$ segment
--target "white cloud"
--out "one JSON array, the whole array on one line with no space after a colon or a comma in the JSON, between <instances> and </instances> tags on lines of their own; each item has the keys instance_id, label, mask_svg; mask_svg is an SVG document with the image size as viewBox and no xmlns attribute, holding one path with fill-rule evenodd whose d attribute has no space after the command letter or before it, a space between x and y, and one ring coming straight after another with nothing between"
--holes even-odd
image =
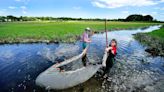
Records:
<instances>
[{"instance_id":1,"label":"white cloud","mask_svg":"<svg viewBox=\"0 0 164 92\"><path fill-rule=\"evenodd\" d=\"M22 10L23 15L24 14L27 14L27 11L26 10Z\"/></svg>"},{"instance_id":2,"label":"white cloud","mask_svg":"<svg viewBox=\"0 0 164 92\"><path fill-rule=\"evenodd\" d=\"M164 2L164 0L160 0L160 2Z\"/></svg>"},{"instance_id":3,"label":"white cloud","mask_svg":"<svg viewBox=\"0 0 164 92\"><path fill-rule=\"evenodd\" d=\"M22 6L19 8L23 9L27 9L26 6Z\"/></svg>"},{"instance_id":4,"label":"white cloud","mask_svg":"<svg viewBox=\"0 0 164 92\"><path fill-rule=\"evenodd\" d=\"M78 10L82 8L80 6L76 6L72 8L76 10Z\"/></svg>"},{"instance_id":5,"label":"white cloud","mask_svg":"<svg viewBox=\"0 0 164 92\"><path fill-rule=\"evenodd\" d=\"M132 6L136 7L137 5L137 7L146 6L155 5L159 3L157 2L156 2L153 0L92 0L92 4L95 6L102 8L117 8L127 6Z\"/></svg>"},{"instance_id":6,"label":"white cloud","mask_svg":"<svg viewBox=\"0 0 164 92\"><path fill-rule=\"evenodd\" d=\"M10 9L16 9L18 7L12 6L7 7Z\"/></svg>"},{"instance_id":7,"label":"white cloud","mask_svg":"<svg viewBox=\"0 0 164 92\"><path fill-rule=\"evenodd\" d=\"M27 14L27 8L28 7L24 6L19 7L22 9L22 13L25 14Z\"/></svg>"},{"instance_id":8,"label":"white cloud","mask_svg":"<svg viewBox=\"0 0 164 92\"><path fill-rule=\"evenodd\" d=\"M97 7L103 8L107 8L106 7L104 4L94 1L96 2L92 2L93 5Z\"/></svg>"}]
</instances>

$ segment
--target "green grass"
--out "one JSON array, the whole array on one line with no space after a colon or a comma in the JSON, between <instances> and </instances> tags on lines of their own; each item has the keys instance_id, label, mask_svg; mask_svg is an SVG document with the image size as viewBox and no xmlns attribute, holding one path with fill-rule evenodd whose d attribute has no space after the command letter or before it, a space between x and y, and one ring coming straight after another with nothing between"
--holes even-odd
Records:
<instances>
[{"instance_id":1,"label":"green grass","mask_svg":"<svg viewBox=\"0 0 164 92\"><path fill-rule=\"evenodd\" d=\"M164 40L164 25L158 30L156 30L152 32L148 33L147 34L155 38L162 39Z\"/></svg>"},{"instance_id":2,"label":"green grass","mask_svg":"<svg viewBox=\"0 0 164 92\"><path fill-rule=\"evenodd\" d=\"M152 31L153 32L145 33L137 33L135 36L136 39L144 45L148 46L148 51L152 53L150 54L164 56L164 24L160 29Z\"/></svg>"},{"instance_id":3,"label":"green grass","mask_svg":"<svg viewBox=\"0 0 164 92\"><path fill-rule=\"evenodd\" d=\"M53 41L74 42L76 39L76 37L81 35L86 27L90 27L91 28L95 31L104 31L104 22L88 21L67 21L64 22L20 22L0 23L0 43L6 43L25 42L39 42L39 41L43 42L44 40ZM145 27L156 24L157 23L152 23L134 22L108 22L107 27L108 30L119 29L137 28L141 27Z\"/></svg>"}]
</instances>

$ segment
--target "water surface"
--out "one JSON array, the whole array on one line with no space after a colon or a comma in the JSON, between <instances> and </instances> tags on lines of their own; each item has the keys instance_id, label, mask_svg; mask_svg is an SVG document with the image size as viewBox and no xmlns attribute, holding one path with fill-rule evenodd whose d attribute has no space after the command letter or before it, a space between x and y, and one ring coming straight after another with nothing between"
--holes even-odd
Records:
<instances>
[{"instance_id":1,"label":"water surface","mask_svg":"<svg viewBox=\"0 0 164 92\"><path fill-rule=\"evenodd\" d=\"M118 50L115 64L110 71L108 75L108 78L104 79L100 77L98 73L92 78L86 82L75 87L60 91L67 92L75 92L79 91L84 92L104 92L108 91L115 92L130 92L134 91L149 92L163 92L164 88L162 88L164 85L164 58L160 57L153 57L148 53L143 50L146 48L133 38L133 34L140 32L150 32L154 30L159 29L160 26L150 26L152 27L141 29L127 30L123 30L108 32L109 41L114 37L118 42ZM78 55L81 51L81 42L78 41L74 44L46 44L42 43L36 44L26 44L0 45L0 83L1 89L0 87L0 92L45 92L46 90L35 85L35 80L38 75L49 67L56 63L56 62L60 62L73 56ZM96 34L92 36L92 42L89 49L88 54L89 61L93 63L101 62L103 55L105 44L105 33L99 33L101 34ZM76 69L82 67L82 62L76 62L67 66L72 69ZM53 92L55 90L49 90ZM84 76L86 75L81 75Z\"/></svg>"}]
</instances>

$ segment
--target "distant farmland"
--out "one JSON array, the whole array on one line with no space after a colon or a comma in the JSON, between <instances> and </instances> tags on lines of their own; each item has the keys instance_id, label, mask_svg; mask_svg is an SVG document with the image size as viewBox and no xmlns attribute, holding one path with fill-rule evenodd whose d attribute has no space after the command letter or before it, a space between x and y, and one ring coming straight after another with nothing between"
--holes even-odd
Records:
<instances>
[{"instance_id":1,"label":"distant farmland","mask_svg":"<svg viewBox=\"0 0 164 92\"><path fill-rule=\"evenodd\" d=\"M51 42L49 41L56 42L72 42L76 41L76 38L81 35L86 27L90 27L94 31L104 31L104 22L94 21L67 21L65 22L8 22L0 23L0 43L16 43L23 42L21 43L34 42ZM111 31L111 30L118 29L124 29L135 28L146 27L148 26L157 24L158 23L153 23L135 22L113 22L109 21L107 24L107 29Z\"/></svg>"}]
</instances>

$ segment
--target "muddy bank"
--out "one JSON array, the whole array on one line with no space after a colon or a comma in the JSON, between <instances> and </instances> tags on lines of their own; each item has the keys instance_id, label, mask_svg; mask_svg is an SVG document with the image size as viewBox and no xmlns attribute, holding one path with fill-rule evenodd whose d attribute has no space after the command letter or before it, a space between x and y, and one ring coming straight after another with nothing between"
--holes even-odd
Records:
<instances>
[{"instance_id":1,"label":"muddy bank","mask_svg":"<svg viewBox=\"0 0 164 92\"><path fill-rule=\"evenodd\" d=\"M26 44L31 43L48 43L46 44L55 43L74 43L78 40L80 40L80 36L74 35L76 36L70 36L63 38L65 39L57 38L48 39L40 38L28 38L26 39L22 38L8 39L0 39L0 44L3 44L1 45L6 44L24 44L28 43Z\"/></svg>"},{"instance_id":2,"label":"muddy bank","mask_svg":"<svg viewBox=\"0 0 164 92\"><path fill-rule=\"evenodd\" d=\"M159 37L155 37L151 36L146 33L138 33L134 35L135 40L136 39L144 45L147 46L145 50L147 52L154 56L164 56L164 40L163 39Z\"/></svg>"}]
</instances>

